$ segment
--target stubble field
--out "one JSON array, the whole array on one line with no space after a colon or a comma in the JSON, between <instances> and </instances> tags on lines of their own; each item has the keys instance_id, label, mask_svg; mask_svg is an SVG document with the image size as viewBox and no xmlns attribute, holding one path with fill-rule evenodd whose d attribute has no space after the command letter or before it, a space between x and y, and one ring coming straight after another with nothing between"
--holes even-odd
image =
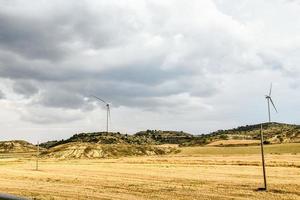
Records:
<instances>
[{"instance_id":1,"label":"stubble field","mask_svg":"<svg viewBox=\"0 0 300 200\"><path fill-rule=\"evenodd\" d=\"M6 193L18 195L33 199L162 199L170 199L174 200L187 199L300 199L300 144L287 144L283 145L272 145L266 146L267 175L269 189L267 193L256 189L263 186L261 159L259 152L259 146L239 147L189 147L181 148L181 153L165 156L143 157L131 157L108 159L76 160L57 160L49 159L41 160L39 164L39 171L35 171L35 159L29 156L16 154L0 154L0 193Z\"/></svg>"}]
</instances>

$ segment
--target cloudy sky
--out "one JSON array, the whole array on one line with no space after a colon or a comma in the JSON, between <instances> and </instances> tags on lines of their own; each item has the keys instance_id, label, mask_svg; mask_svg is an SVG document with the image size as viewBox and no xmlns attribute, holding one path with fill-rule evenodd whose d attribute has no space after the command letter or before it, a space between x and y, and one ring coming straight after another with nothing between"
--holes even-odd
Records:
<instances>
[{"instance_id":1,"label":"cloudy sky","mask_svg":"<svg viewBox=\"0 0 300 200\"><path fill-rule=\"evenodd\" d=\"M147 129L182 130L196 134L248 124L258 123L267 120L267 106L264 97L273 81L273 97L279 113L272 113L273 121L299 124L300 106L300 0L244 0L236 1L214 0L191 0L187 1L175 0L128 0L124 1L110 0L85 0L80 1L58 0L0 0L0 140L25 139L31 142L65 138L79 132L105 130L105 105L90 98L91 94L96 95L111 103L112 120L111 124L112 130L129 133Z\"/></svg>"}]
</instances>

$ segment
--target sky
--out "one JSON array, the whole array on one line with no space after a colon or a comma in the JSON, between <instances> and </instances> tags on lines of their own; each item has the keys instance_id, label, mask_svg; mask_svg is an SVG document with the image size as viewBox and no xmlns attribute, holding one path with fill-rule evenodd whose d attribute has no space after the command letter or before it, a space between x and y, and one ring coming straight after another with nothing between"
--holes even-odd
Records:
<instances>
[{"instance_id":1,"label":"sky","mask_svg":"<svg viewBox=\"0 0 300 200\"><path fill-rule=\"evenodd\" d=\"M214 0L163 0L108 0L85 0L79 1L63 0L0 0L0 140L22 139L32 142L67 138L75 133L101 131L106 129L106 109L104 104L94 99L90 95L96 95L111 104L111 117L110 130L131 134L145 129L175 130L198 134L267 121L267 103L265 97L273 83L272 97L279 113L272 112L272 121L296 124L300 124L299 116L300 112L300 0L242 0L236 1Z\"/></svg>"}]
</instances>

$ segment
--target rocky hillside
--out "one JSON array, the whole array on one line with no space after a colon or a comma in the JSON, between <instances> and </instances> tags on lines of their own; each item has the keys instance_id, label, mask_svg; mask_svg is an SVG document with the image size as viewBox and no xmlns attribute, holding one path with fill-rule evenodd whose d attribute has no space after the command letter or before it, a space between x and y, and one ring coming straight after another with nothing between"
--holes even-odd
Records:
<instances>
[{"instance_id":1,"label":"rocky hillside","mask_svg":"<svg viewBox=\"0 0 300 200\"><path fill-rule=\"evenodd\" d=\"M173 153L177 153L178 149L172 146L148 145L139 145L117 144L102 144L82 142L72 142L56 146L42 153L41 156L45 157L63 159L87 158L113 158L127 156L132 156L153 155L161 155Z\"/></svg>"},{"instance_id":2,"label":"rocky hillside","mask_svg":"<svg viewBox=\"0 0 300 200\"><path fill-rule=\"evenodd\" d=\"M28 142L20 140L14 140L10 141L0 141L0 153L22 153L33 152L37 150L37 147L34 145Z\"/></svg>"}]
</instances>

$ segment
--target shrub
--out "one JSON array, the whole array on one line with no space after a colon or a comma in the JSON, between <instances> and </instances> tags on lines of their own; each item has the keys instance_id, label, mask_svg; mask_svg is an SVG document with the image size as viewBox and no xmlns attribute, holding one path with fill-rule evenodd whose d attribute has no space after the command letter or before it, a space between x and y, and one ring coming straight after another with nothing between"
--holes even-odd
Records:
<instances>
[{"instance_id":1,"label":"shrub","mask_svg":"<svg viewBox=\"0 0 300 200\"><path fill-rule=\"evenodd\" d=\"M270 144L270 141L267 141L267 140L263 142L263 144L267 144L265 145Z\"/></svg>"},{"instance_id":2,"label":"shrub","mask_svg":"<svg viewBox=\"0 0 300 200\"><path fill-rule=\"evenodd\" d=\"M220 139L227 140L228 139L228 135L223 134L219 136Z\"/></svg>"}]
</instances>

